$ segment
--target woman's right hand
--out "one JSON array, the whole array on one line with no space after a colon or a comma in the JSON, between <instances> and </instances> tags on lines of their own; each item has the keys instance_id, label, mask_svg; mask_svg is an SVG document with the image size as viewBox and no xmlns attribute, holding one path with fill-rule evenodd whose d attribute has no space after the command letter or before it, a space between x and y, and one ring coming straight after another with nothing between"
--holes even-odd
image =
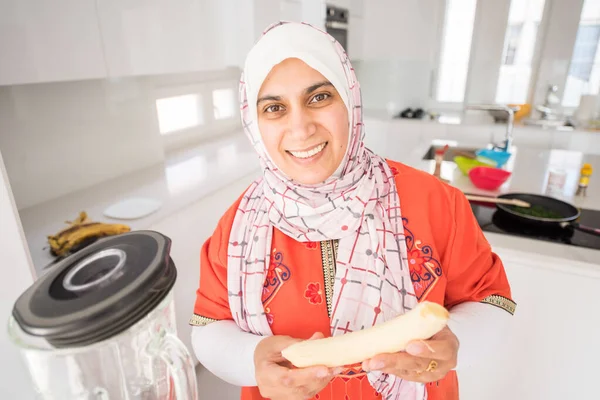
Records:
<instances>
[{"instance_id":1,"label":"woman's right hand","mask_svg":"<svg viewBox=\"0 0 600 400\"><path fill-rule=\"evenodd\" d=\"M255 350L254 358L256 379L261 396L274 400L303 400L312 398L322 390L341 369L334 370L323 366L319 366L296 369L281 355L281 351L293 344L302 341L288 336L271 336L260 341ZM309 340L319 339L324 336L320 333L315 333Z\"/></svg>"}]
</instances>

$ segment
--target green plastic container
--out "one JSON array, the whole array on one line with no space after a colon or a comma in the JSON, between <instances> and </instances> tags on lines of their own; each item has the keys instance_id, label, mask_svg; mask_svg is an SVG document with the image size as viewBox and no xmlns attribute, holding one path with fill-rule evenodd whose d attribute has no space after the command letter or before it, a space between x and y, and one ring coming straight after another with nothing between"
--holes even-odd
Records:
<instances>
[{"instance_id":1,"label":"green plastic container","mask_svg":"<svg viewBox=\"0 0 600 400\"><path fill-rule=\"evenodd\" d=\"M476 167L482 166L491 167L496 167L496 163L492 160L481 157L474 159L462 156L456 156L453 160L464 175L467 176L470 170Z\"/></svg>"}]
</instances>

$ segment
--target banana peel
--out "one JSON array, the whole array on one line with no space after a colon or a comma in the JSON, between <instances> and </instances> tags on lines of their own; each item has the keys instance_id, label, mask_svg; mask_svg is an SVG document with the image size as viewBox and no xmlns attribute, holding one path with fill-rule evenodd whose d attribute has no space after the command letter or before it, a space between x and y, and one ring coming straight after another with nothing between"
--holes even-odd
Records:
<instances>
[{"instance_id":1,"label":"banana peel","mask_svg":"<svg viewBox=\"0 0 600 400\"><path fill-rule=\"evenodd\" d=\"M66 221L67 227L55 234L47 236L51 254L58 257L63 257L82 248L101 237L112 236L131 231L129 226L121 224L109 224L90 221L86 212L82 212L72 221Z\"/></svg>"}]
</instances>

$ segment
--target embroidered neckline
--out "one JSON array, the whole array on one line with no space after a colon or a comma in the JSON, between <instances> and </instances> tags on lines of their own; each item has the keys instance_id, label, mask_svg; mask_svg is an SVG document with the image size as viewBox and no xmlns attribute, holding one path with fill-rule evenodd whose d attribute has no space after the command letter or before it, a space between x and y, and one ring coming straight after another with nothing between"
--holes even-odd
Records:
<instances>
[{"instance_id":1,"label":"embroidered neckline","mask_svg":"<svg viewBox=\"0 0 600 400\"><path fill-rule=\"evenodd\" d=\"M324 282L325 291L328 314L329 318L331 318L332 310L332 300L334 287L336 268L336 263L339 245L339 240L335 239L336 240L329 240L320 242L321 248L321 253Z\"/></svg>"}]
</instances>

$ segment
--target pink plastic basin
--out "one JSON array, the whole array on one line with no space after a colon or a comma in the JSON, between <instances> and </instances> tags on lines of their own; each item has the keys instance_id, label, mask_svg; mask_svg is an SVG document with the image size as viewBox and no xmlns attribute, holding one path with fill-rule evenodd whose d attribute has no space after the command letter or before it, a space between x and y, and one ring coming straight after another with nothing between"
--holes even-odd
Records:
<instances>
[{"instance_id":1,"label":"pink plastic basin","mask_svg":"<svg viewBox=\"0 0 600 400\"><path fill-rule=\"evenodd\" d=\"M495 190L499 188L511 176L511 172L506 171L498 168L480 166L472 169L469 171L469 175L470 179L475 186L481 189L490 190Z\"/></svg>"}]
</instances>

